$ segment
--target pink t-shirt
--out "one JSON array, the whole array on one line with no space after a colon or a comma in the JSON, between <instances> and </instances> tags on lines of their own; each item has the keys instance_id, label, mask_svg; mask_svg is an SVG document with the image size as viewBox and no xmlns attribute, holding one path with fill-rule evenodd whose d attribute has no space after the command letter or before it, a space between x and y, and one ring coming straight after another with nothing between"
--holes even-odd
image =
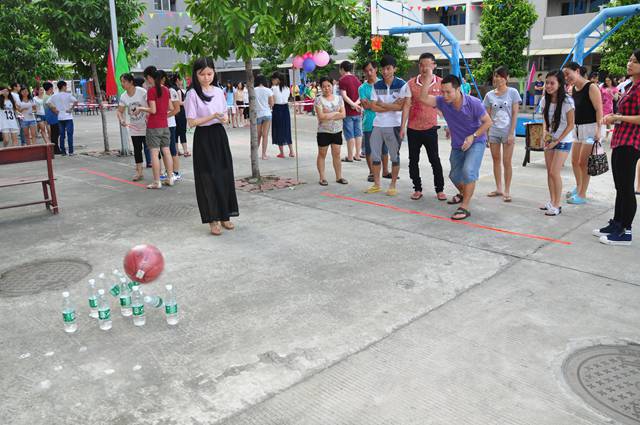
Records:
<instances>
[{"instance_id":1,"label":"pink t-shirt","mask_svg":"<svg viewBox=\"0 0 640 425\"><path fill-rule=\"evenodd\" d=\"M159 99L157 96L157 90L155 86L147 90L147 102L149 103L153 100L156 104L156 114L148 114L147 129L164 128L168 128L168 116L167 118L168 111L170 92L165 86L162 86L162 95Z\"/></svg>"},{"instance_id":2,"label":"pink t-shirt","mask_svg":"<svg viewBox=\"0 0 640 425\"><path fill-rule=\"evenodd\" d=\"M612 114L613 112L613 103L614 95L620 91L614 86L609 88L602 86L600 89L602 98L603 108L603 115Z\"/></svg>"},{"instance_id":3,"label":"pink t-shirt","mask_svg":"<svg viewBox=\"0 0 640 425\"><path fill-rule=\"evenodd\" d=\"M411 97L412 101L408 121L408 128L415 130L427 130L437 125L437 109L429 106L422 102L419 98L422 87L422 83L420 80L420 74L414 78L410 79L405 88L406 92L406 97ZM433 74L433 80L430 82L428 94L435 96L441 96L441 78Z\"/></svg>"},{"instance_id":4,"label":"pink t-shirt","mask_svg":"<svg viewBox=\"0 0 640 425\"><path fill-rule=\"evenodd\" d=\"M187 92L184 104L187 119L195 119L209 116L215 113L227 114L227 106L226 97L221 88L213 87L203 91L204 94L213 98L208 102L201 100L194 89L191 89ZM221 123L220 119L214 119L199 125L200 126L208 126L214 124Z\"/></svg>"}]
</instances>

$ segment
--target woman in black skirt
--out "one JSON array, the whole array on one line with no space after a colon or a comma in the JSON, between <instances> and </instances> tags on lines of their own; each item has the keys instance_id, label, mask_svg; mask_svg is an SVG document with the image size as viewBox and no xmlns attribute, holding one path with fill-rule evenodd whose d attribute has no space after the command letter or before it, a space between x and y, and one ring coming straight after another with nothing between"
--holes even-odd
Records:
<instances>
[{"instance_id":1,"label":"woman in black skirt","mask_svg":"<svg viewBox=\"0 0 640 425\"><path fill-rule=\"evenodd\" d=\"M180 104L180 111L175 116L176 124L177 138L182 147L183 153L185 157L191 156L188 149L186 134L187 127L187 123L184 106L185 94L183 87L183 81L179 74L176 73L171 76L171 87L175 89L179 96Z\"/></svg>"},{"instance_id":2,"label":"woman in black skirt","mask_svg":"<svg viewBox=\"0 0 640 425\"><path fill-rule=\"evenodd\" d=\"M284 146L288 144L289 150L289 157L295 157L292 146L291 129L291 119L288 105L288 101L290 94L290 90L284 81L284 77L276 71L271 78L274 101L272 116L272 143L278 146L280 151L277 157L284 158Z\"/></svg>"},{"instance_id":3,"label":"woman in black skirt","mask_svg":"<svg viewBox=\"0 0 640 425\"><path fill-rule=\"evenodd\" d=\"M195 128L193 147L193 160L196 194L202 222L210 225L211 234L218 236L222 233L222 227L231 231L234 227L229 218L239 216L236 194L232 159L227 136L223 124L228 123L227 104L225 94L216 84L214 63L212 58L207 57L196 60L193 66L191 86L188 91L184 103L188 126Z\"/></svg>"}]
</instances>

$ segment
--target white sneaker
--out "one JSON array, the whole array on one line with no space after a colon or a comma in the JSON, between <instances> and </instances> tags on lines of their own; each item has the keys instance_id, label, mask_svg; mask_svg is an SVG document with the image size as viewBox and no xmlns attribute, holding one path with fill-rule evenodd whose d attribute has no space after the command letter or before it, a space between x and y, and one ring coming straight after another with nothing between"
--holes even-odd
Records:
<instances>
[{"instance_id":1,"label":"white sneaker","mask_svg":"<svg viewBox=\"0 0 640 425\"><path fill-rule=\"evenodd\" d=\"M552 206L554 205L549 205L549 207L545 213L546 216L556 216L561 214L561 206L560 208L556 208Z\"/></svg>"},{"instance_id":2,"label":"white sneaker","mask_svg":"<svg viewBox=\"0 0 640 425\"><path fill-rule=\"evenodd\" d=\"M543 211L547 211L553 207L550 201L548 201L544 206L540 207L538 208Z\"/></svg>"},{"instance_id":3,"label":"white sneaker","mask_svg":"<svg viewBox=\"0 0 640 425\"><path fill-rule=\"evenodd\" d=\"M179 173L174 173L174 177L175 181L181 181L183 178L182 174L178 172Z\"/></svg>"}]
</instances>

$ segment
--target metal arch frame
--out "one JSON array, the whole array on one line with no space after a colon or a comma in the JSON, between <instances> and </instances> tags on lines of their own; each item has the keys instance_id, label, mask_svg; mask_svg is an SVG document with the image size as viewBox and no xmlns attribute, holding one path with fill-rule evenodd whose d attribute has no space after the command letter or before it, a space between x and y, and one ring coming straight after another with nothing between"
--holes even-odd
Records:
<instances>
[{"instance_id":1,"label":"metal arch frame","mask_svg":"<svg viewBox=\"0 0 640 425\"><path fill-rule=\"evenodd\" d=\"M572 49L563 62L562 68L566 63L573 54L573 60L582 66L585 57L592 53L607 39L629 20L633 17L640 14L640 4L614 7L604 9L597 15L576 35L576 39ZM620 17L624 18L610 29L607 29L606 23L607 19ZM585 51L585 41L590 38L598 40L592 47Z\"/></svg>"}]
</instances>

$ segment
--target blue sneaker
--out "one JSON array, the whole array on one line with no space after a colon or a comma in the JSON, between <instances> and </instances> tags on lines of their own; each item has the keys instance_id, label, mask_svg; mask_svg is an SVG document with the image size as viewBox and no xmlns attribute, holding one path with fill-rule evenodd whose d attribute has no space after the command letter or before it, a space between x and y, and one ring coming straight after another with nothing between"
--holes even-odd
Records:
<instances>
[{"instance_id":1,"label":"blue sneaker","mask_svg":"<svg viewBox=\"0 0 640 425\"><path fill-rule=\"evenodd\" d=\"M167 175L166 173L162 173L160 176L160 181L162 181L162 182L166 180L167 180Z\"/></svg>"},{"instance_id":2,"label":"blue sneaker","mask_svg":"<svg viewBox=\"0 0 640 425\"><path fill-rule=\"evenodd\" d=\"M594 229L592 233L595 236L599 237L603 236L607 236L610 234L615 233L620 231L620 224L611 219L610 218L608 225L602 228L598 229Z\"/></svg>"},{"instance_id":3,"label":"blue sneaker","mask_svg":"<svg viewBox=\"0 0 640 425\"><path fill-rule=\"evenodd\" d=\"M630 246L632 241L632 237L631 228L628 228L623 231L615 232L617 233L612 233L606 236L600 236L600 242L604 244L610 245L621 246Z\"/></svg>"},{"instance_id":4,"label":"blue sneaker","mask_svg":"<svg viewBox=\"0 0 640 425\"><path fill-rule=\"evenodd\" d=\"M582 205L587 203L586 199L582 198L576 194L567 200L567 203L577 205Z\"/></svg>"},{"instance_id":5,"label":"blue sneaker","mask_svg":"<svg viewBox=\"0 0 640 425\"><path fill-rule=\"evenodd\" d=\"M577 195L577 187L576 187L571 190L572 191L567 192L565 196L566 196L567 199L571 198Z\"/></svg>"}]
</instances>

